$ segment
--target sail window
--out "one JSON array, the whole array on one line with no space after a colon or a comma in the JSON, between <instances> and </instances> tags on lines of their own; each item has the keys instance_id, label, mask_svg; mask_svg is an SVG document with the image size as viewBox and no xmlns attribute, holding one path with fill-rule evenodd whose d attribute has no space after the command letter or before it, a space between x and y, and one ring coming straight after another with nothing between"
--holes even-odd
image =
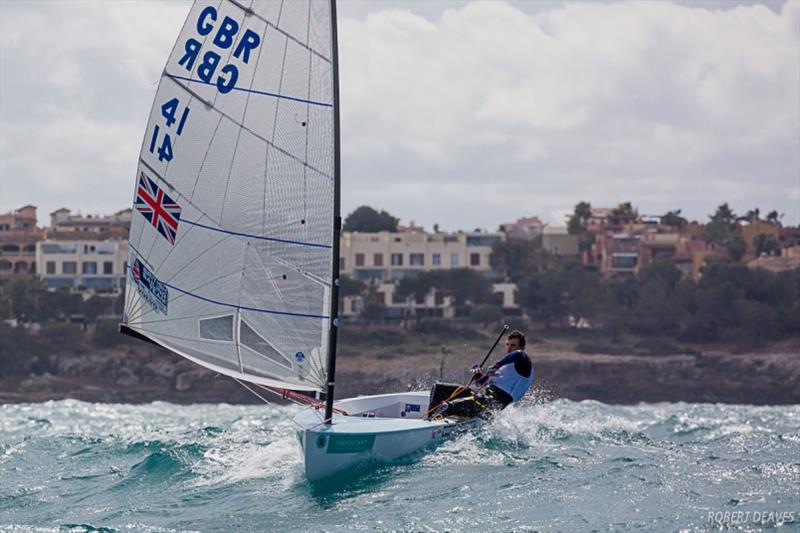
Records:
<instances>
[{"instance_id":1,"label":"sail window","mask_svg":"<svg viewBox=\"0 0 800 533\"><path fill-rule=\"evenodd\" d=\"M240 344L260 354L281 365L291 367L291 361L286 358L276 350L262 337L243 320L240 323Z\"/></svg>"},{"instance_id":2,"label":"sail window","mask_svg":"<svg viewBox=\"0 0 800 533\"><path fill-rule=\"evenodd\" d=\"M200 320L199 325L200 338L205 340L226 341L233 341L233 314L220 317Z\"/></svg>"}]
</instances>

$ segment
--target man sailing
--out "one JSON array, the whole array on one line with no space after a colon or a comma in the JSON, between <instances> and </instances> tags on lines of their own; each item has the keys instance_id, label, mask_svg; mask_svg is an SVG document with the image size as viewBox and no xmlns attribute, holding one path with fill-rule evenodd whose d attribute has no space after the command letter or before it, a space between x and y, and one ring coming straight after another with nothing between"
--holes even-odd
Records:
<instances>
[{"instance_id":1,"label":"man sailing","mask_svg":"<svg viewBox=\"0 0 800 533\"><path fill-rule=\"evenodd\" d=\"M533 383L534 373L531 360L524 350L526 344L524 333L514 329L508 336L505 342L507 353L502 359L485 371L480 365L475 365L472 369L475 374L467 386L442 383L435 384L431 394L428 413L432 416L453 416L470 418L476 416L488 416L492 411L501 410L510 404L521 399Z\"/></svg>"},{"instance_id":2,"label":"man sailing","mask_svg":"<svg viewBox=\"0 0 800 533\"><path fill-rule=\"evenodd\" d=\"M503 409L512 403L521 399L526 393L534 381L534 372L531 360L524 350L526 343L524 333L514 329L507 337L505 343L507 354L500 360L485 371L478 366L472 368L477 377L473 380L473 389L476 395L485 397L494 409Z\"/></svg>"}]
</instances>

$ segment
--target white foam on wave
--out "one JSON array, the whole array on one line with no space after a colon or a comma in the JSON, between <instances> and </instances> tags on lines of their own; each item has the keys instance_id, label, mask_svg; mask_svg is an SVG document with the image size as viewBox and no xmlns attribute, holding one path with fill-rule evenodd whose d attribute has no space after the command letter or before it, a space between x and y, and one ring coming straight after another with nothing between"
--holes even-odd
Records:
<instances>
[{"instance_id":1,"label":"white foam on wave","mask_svg":"<svg viewBox=\"0 0 800 533\"><path fill-rule=\"evenodd\" d=\"M270 478L278 478L278 487L284 490L290 488L302 474L302 460L294 428L288 416L279 421L270 421L250 419L238 420L225 432L211 442L202 459L193 465L192 469L198 476L194 483L197 486L227 485L255 479Z\"/></svg>"}]
</instances>

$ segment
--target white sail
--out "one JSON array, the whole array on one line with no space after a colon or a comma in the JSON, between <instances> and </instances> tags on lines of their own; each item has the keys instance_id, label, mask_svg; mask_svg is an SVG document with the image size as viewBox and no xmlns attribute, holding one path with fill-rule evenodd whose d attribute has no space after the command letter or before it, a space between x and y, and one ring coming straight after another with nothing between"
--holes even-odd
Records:
<instances>
[{"instance_id":1,"label":"white sail","mask_svg":"<svg viewBox=\"0 0 800 533\"><path fill-rule=\"evenodd\" d=\"M161 77L144 138L136 178L124 325L174 352L221 373L256 383L300 390L322 390L325 381L332 269L334 173L333 88L331 54L331 14L328 0L204 1L195 2Z\"/></svg>"}]
</instances>

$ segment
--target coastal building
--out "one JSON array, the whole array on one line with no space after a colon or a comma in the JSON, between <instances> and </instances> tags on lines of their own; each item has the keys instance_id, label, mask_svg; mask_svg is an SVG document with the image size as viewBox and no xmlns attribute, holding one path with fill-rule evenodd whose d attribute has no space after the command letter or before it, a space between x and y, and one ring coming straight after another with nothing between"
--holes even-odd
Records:
<instances>
[{"instance_id":1,"label":"coastal building","mask_svg":"<svg viewBox=\"0 0 800 533\"><path fill-rule=\"evenodd\" d=\"M51 224L47 232L47 238L56 240L67 239L99 239L104 240L109 239L124 240L128 238L132 214L132 209L127 208L108 216L72 214L68 208L62 208L50 213Z\"/></svg>"},{"instance_id":2,"label":"coastal building","mask_svg":"<svg viewBox=\"0 0 800 533\"><path fill-rule=\"evenodd\" d=\"M493 243L505 240L505 234L498 232L473 232L439 233L430 234L423 231L366 233L354 232L343 232L341 239L341 273L365 282L378 283L385 281L395 281L409 276L413 276L422 271L459 268L470 268L483 273L490 277L495 275L490 264L490 259Z\"/></svg>"},{"instance_id":3,"label":"coastal building","mask_svg":"<svg viewBox=\"0 0 800 533\"><path fill-rule=\"evenodd\" d=\"M115 295L123 289L128 255L128 242L123 240L76 239L72 240L60 239L46 239L36 243L36 263L40 265L39 273L46 287L53 290L63 288L84 292Z\"/></svg>"},{"instance_id":4,"label":"coastal building","mask_svg":"<svg viewBox=\"0 0 800 533\"><path fill-rule=\"evenodd\" d=\"M36 274L36 243L44 237L44 231L37 227L37 206L27 205L0 215L0 279L5 279L12 276Z\"/></svg>"},{"instance_id":5,"label":"coastal building","mask_svg":"<svg viewBox=\"0 0 800 533\"><path fill-rule=\"evenodd\" d=\"M561 227L557 226L545 226L542 231L542 248L554 255L561 256L576 256L579 252L578 248L580 239L578 235L570 235L566 226Z\"/></svg>"},{"instance_id":6,"label":"coastal building","mask_svg":"<svg viewBox=\"0 0 800 533\"><path fill-rule=\"evenodd\" d=\"M451 319L458 318L460 310L456 307L452 298L434 289L423 297L403 299L396 297L396 284L389 282L382 282L374 286L375 294L378 303L385 307L385 314L382 318L389 319L418 318L422 317ZM504 315L509 316L519 316L522 311L516 300L517 287L515 283L493 283L494 304L501 308ZM363 295L343 297L340 315L347 318L360 316L366 303Z\"/></svg>"},{"instance_id":7,"label":"coastal building","mask_svg":"<svg viewBox=\"0 0 800 533\"><path fill-rule=\"evenodd\" d=\"M542 235L543 231L546 226L537 216L519 218L516 222L505 223L500 226L500 230L505 233L507 238L527 240L532 240Z\"/></svg>"}]
</instances>

